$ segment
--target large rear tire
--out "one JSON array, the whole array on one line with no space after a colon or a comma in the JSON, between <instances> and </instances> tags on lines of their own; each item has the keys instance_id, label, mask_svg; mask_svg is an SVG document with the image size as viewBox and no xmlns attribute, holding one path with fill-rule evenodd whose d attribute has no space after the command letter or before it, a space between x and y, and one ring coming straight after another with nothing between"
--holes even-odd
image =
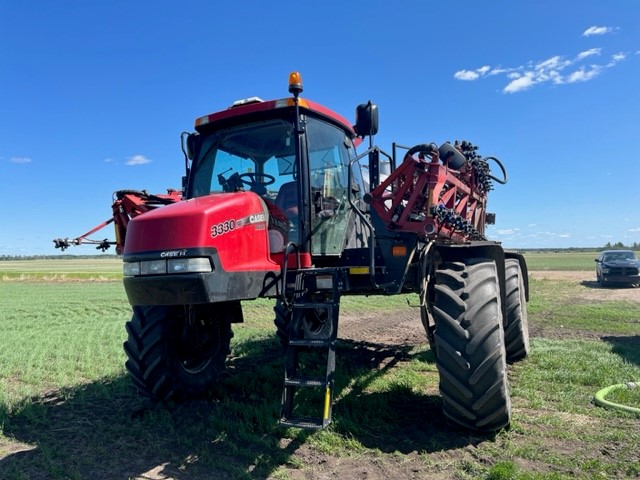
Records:
<instances>
[{"instance_id":1,"label":"large rear tire","mask_svg":"<svg viewBox=\"0 0 640 480\"><path fill-rule=\"evenodd\" d=\"M128 339L123 345L128 358L125 365L134 384L142 394L159 401L182 400L200 397L214 384L225 367L226 358L230 352L230 341L233 335L230 323L239 306L236 301L214 305L154 306L134 306L132 319L126 325Z\"/></svg>"},{"instance_id":2,"label":"large rear tire","mask_svg":"<svg viewBox=\"0 0 640 480\"><path fill-rule=\"evenodd\" d=\"M444 263L436 271L436 282L434 286L434 304L432 309L436 325L435 331L436 361L440 376L440 390L443 401L443 413L453 422L466 428L483 432L493 432L509 425L511 413L511 403L507 380L505 348L498 276L495 262L484 257L456 262Z\"/></svg>"},{"instance_id":3,"label":"large rear tire","mask_svg":"<svg viewBox=\"0 0 640 480\"><path fill-rule=\"evenodd\" d=\"M506 259L505 264L506 290L506 317L504 327L505 342L507 359L508 362L513 362L526 358L529 352L529 335L524 282L519 262L517 259Z\"/></svg>"}]
</instances>

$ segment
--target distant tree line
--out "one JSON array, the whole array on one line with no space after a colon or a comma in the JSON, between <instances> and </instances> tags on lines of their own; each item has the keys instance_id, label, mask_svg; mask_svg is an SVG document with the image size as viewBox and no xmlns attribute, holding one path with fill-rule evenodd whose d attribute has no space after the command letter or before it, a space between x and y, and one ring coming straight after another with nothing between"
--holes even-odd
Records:
<instances>
[{"instance_id":1,"label":"distant tree line","mask_svg":"<svg viewBox=\"0 0 640 480\"><path fill-rule=\"evenodd\" d=\"M636 242L629 246L625 246L622 242L618 242L614 244L607 242L607 244L600 250L619 249L623 249L640 250L640 243Z\"/></svg>"}]
</instances>

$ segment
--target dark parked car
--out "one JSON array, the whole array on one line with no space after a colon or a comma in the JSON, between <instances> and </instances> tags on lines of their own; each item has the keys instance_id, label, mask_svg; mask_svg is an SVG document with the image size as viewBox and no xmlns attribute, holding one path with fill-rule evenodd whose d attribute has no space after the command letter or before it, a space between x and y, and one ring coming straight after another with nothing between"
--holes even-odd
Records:
<instances>
[{"instance_id":1,"label":"dark parked car","mask_svg":"<svg viewBox=\"0 0 640 480\"><path fill-rule=\"evenodd\" d=\"M595 259L596 265L596 274L597 280L600 286L604 286L613 284L636 285L640 285L640 273L639 275L640 262L635 256L634 252L629 250L608 250L600 253L599 257Z\"/></svg>"}]
</instances>

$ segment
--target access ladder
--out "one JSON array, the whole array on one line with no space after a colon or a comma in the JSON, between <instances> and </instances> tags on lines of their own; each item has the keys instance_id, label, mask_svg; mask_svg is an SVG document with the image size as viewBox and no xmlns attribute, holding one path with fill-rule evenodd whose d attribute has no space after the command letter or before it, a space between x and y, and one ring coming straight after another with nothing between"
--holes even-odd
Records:
<instances>
[{"instance_id":1,"label":"access ladder","mask_svg":"<svg viewBox=\"0 0 640 480\"><path fill-rule=\"evenodd\" d=\"M281 405L280 425L310 429L322 429L330 424L334 391L335 363L339 311L340 293L344 286L344 275L340 269L330 268L311 268L297 271L291 307L291 327L289 333L289 342L286 355L284 387ZM322 401L321 415L296 412L302 391L298 389L313 389L320 390ZM326 358L326 368L321 364ZM315 363L314 358L323 358Z\"/></svg>"}]
</instances>

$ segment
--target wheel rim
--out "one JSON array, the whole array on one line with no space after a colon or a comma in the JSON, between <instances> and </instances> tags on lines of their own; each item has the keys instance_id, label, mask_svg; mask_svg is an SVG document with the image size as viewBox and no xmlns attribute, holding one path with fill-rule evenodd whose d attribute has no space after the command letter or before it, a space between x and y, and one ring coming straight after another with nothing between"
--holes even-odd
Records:
<instances>
[{"instance_id":1,"label":"wheel rim","mask_svg":"<svg viewBox=\"0 0 640 480\"><path fill-rule=\"evenodd\" d=\"M303 328L306 337L316 337L322 335L328 335L327 330L329 326L328 310L324 309L316 309L311 313L305 316L303 322Z\"/></svg>"},{"instance_id":2,"label":"wheel rim","mask_svg":"<svg viewBox=\"0 0 640 480\"><path fill-rule=\"evenodd\" d=\"M201 320L197 319L191 310L185 320L181 322L181 331L177 338L178 343L177 347L178 359L183 369L189 373L196 374L206 369L220 348L220 336L219 327L215 324L207 320Z\"/></svg>"}]
</instances>

